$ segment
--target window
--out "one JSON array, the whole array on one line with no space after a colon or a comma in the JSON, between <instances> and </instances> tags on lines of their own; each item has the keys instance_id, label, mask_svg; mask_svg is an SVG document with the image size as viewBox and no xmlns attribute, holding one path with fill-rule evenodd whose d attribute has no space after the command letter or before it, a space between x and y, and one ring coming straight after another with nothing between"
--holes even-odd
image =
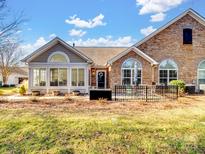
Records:
<instances>
[{"instance_id":1,"label":"window","mask_svg":"<svg viewBox=\"0 0 205 154\"><path fill-rule=\"evenodd\" d=\"M174 61L170 60L165 60L163 61L162 61L159 67L159 83L162 84L168 85L172 80L177 80L178 76L178 69L177 65Z\"/></svg>"},{"instance_id":2,"label":"window","mask_svg":"<svg viewBox=\"0 0 205 154\"><path fill-rule=\"evenodd\" d=\"M33 86L46 86L46 69L44 68L40 68L36 69L33 69Z\"/></svg>"},{"instance_id":3,"label":"window","mask_svg":"<svg viewBox=\"0 0 205 154\"><path fill-rule=\"evenodd\" d=\"M141 73L142 67L141 63L134 59L129 59L125 61L122 65L122 70L121 68L122 76L122 84L125 85L136 85L141 84Z\"/></svg>"},{"instance_id":4,"label":"window","mask_svg":"<svg viewBox=\"0 0 205 154\"><path fill-rule=\"evenodd\" d=\"M84 86L85 84L85 79L84 81L85 73L83 68L72 68L72 86Z\"/></svg>"},{"instance_id":5,"label":"window","mask_svg":"<svg viewBox=\"0 0 205 154\"><path fill-rule=\"evenodd\" d=\"M183 29L183 44L192 44L192 29L186 28L187 29Z\"/></svg>"},{"instance_id":6,"label":"window","mask_svg":"<svg viewBox=\"0 0 205 154\"><path fill-rule=\"evenodd\" d=\"M66 54L59 52L58 52L54 53L54 54L50 56L48 61L52 63L67 63L68 62L68 58Z\"/></svg>"},{"instance_id":7,"label":"window","mask_svg":"<svg viewBox=\"0 0 205 154\"><path fill-rule=\"evenodd\" d=\"M201 62L198 68L198 84L205 84L205 61Z\"/></svg>"},{"instance_id":8,"label":"window","mask_svg":"<svg viewBox=\"0 0 205 154\"><path fill-rule=\"evenodd\" d=\"M67 86L67 69L65 68L51 68L50 71L50 86Z\"/></svg>"}]
</instances>

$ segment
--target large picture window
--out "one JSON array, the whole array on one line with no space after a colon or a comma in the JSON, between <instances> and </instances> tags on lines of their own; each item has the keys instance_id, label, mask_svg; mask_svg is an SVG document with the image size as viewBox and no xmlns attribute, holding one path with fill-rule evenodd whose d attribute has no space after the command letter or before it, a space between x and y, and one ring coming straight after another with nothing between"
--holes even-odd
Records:
<instances>
[{"instance_id":1,"label":"large picture window","mask_svg":"<svg viewBox=\"0 0 205 154\"><path fill-rule=\"evenodd\" d=\"M141 80L142 66L140 62L134 59L129 59L125 61L122 65L121 71L122 73L122 84L125 85L136 85L141 84Z\"/></svg>"},{"instance_id":2,"label":"large picture window","mask_svg":"<svg viewBox=\"0 0 205 154\"><path fill-rule=\"evenodd\" d=\"M205 61L204 61L200 63L198 67L198 84L200 85L201 84L205 84Z\"/></svg>"},{"instance_id":3,"label":"large picture window","mask_svg":"<svg viewBox=\"0 0 205 154\"><path fill-rule=\"evenodd\" d=\"M72 68L72 86L84 86L85 84L85 72L84 68Z\"/></svg>"},{"instance_id":4,"label":"large picture window","mask_svg":"<svg viewBox=\"0 0 205 154\"><path fill-rule=\"evenodd\" d=\"M33 86L46 86L46 69L44 68L35 68L37 69L33 69Z\"/></svg>"},{"instance_id":5,"label":"large picture window","mask_svg":"<svg viewBox=\"0 0 205 154\"><path fill-rule=\"evenodd\" d=\"M177 80L178 76L178 68L176 63L172 60L169 59L167 60L162 61L159 67L159 83L162 84L168 85L172 80Z\"/></svg>"},{"instance_id":6,"label":"large picture window","mask_svg":"<svg viewBox=\"0 0 205 154\"><path fill-rule=\"evenodd\" d=\"M67 86L67 69L65 68L51 68L50 71L50 86Z\"/></svg>"}]
</instances>

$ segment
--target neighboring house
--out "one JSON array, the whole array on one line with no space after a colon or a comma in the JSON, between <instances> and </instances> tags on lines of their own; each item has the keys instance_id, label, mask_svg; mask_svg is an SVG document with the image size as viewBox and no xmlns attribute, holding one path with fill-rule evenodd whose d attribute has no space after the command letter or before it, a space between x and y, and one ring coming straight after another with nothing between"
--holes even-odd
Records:
<instances>
[{"instance_id":1,"label":"neighboring house","mask_svg":"<svg viewBox=\"0 0 205 154\"><path fill-rule=\"evenodd\" d=\"M27 63L29 68L29 90L40 90L45 93L56 89L66 92L70 92L74 90L80 90L87 93L90 87L103 88L114 88L115 85L128 85L145 84L149 85L154 84L169 84L170 81L178 79L184 80L188 84L195 85L202 90L205 83L205 19L193 10L189 9L174 19L145 38L129 48L101 48L72 47L58 37L54 39L22 60Z\"/></svg>"},{"instance_id":2,"label":"neighboring house","mask_svg":"<svg viewBox=\"0 0 205 154\"><path fill-rule=\"evenodd\" d=\"M28 80L28 67L16 67L15 70L13 70L8 79L7 85L14 85L16 86L20 84L25 80ZM2 86L2 76L0 73L0 82Z\"/></svg>"}]
</instances>

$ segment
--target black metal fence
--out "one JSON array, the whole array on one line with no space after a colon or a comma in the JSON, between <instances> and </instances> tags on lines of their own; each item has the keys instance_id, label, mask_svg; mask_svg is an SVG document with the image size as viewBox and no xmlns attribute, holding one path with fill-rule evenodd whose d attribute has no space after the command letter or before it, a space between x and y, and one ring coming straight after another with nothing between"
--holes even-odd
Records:
<instances>
[{"instance_id":1,"label":"black metal fence","mask_svg":"<svg viewBox=\"0 0 205 154\"><path fill-rule=\"evenodd\" d=\"M114 95L114 99L117 101L147 101L145 102L154 101L159 101L170 100L174 100L178 98L178 88L179 87L170 85L168 86L155 85L147 86L129 86L121 85L117 85L115 86Z\"/></svg>"}]
</instances>

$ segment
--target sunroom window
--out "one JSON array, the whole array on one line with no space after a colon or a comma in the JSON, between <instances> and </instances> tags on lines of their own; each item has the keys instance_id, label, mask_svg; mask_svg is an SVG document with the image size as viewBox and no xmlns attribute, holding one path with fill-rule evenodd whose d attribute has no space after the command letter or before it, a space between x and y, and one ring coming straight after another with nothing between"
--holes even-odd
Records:
<instances>
[{"instance_id":1,"label":"sunroom window","mask_svg":"<svg viewBox=\"0 0 205 154\"><path fill-rule=\"evenodd\" d=\"M37 68L33 69L33 86L46 86L46 69L44 68Z\"/></svg>"},{"instance_id":2,"label":"sunroom window","mask_svg":"<svg viewBox=\"0 0 205 154\"><path fill-rule=\"evenodd\" d=\"M125 85L136 85L141 84L141 78L142 66L140 62L134 59L129 59L125 61L122 65L121 71L122 73L122 84Z\"/></svg>"},{"instance_id":3,"label":"sunroom window","mask_svg":"<svg viewBox=\"0 0 205 154\"><path fill-rule=\"evenodd\" d=\"M65 68L51 68L50 71L50 86L67 86L67 69Z\"/></svg>"},{"instance_id":4,"label":"sunroom window","mask_svg":"<svg viewBox=\"0 0 205 154\"><path fill-rule=\"evenodd\" d=\"M178 76L178 68L176 63L172 60L169 59L167 60L162 61L159 67L159 80L160 84L164 84L167 85L173 80L177 80Z\"/></svg>"},{"instance_id":5,"label":"sunroom window","mask_svg":"<svg viewBox=\"0 0 205 154\"><path fill-rule=\"evenodd\" d=\"M72 86L75 86L73 87L78 86L84 86L85 84L85 72L84 68L72 68Z\"/></svg>"}]
</instances>

